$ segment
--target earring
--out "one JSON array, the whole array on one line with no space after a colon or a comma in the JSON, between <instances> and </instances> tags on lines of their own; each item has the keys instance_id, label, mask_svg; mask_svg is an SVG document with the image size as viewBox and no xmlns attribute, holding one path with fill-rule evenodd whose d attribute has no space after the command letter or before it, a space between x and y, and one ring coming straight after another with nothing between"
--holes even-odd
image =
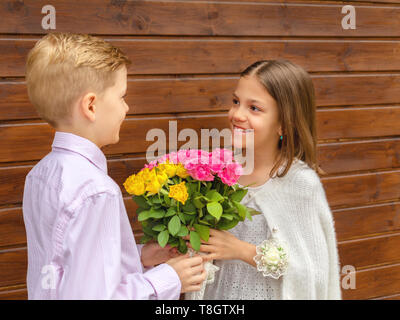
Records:
<instances>
[{"instance_id":1,"label":"earring","mask_svg":"<svg viewBox=\"0 0 400 320\"><path fill-rule=\"evenodd\" d=\"M283 140L283 136L281 134L280 138L281 142Z\"/></svg>"}]
</instances>

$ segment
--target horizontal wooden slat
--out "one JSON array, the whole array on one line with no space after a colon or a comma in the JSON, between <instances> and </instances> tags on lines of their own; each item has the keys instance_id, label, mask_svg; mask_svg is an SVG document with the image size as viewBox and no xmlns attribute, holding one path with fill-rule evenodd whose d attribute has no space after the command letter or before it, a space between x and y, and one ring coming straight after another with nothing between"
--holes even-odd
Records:
<instances>
[{"instance_id":1,"label":"horizontal wooden slat","mask_svg":"<svg viewBox=\"0 0 400 320\"><path fill-rule=\"evenodd\" d=\"M385 136L400 135L400 126L397 125L400 121L400 107L379 107L357 108L344 108L320 110L317 117L318 121L317 125L320 139L357 138L360 137L374 137Z\"/></svg>"},{"instance_id":2,"label":"horizontal wooden slat","mask_svg":"<svg viewBox=\"0 0 400 320\"><path fill-rule=\"evenodd\" d=\"M353 240L340 243L338 245L340 260L341 265L351 265L357 269L378 265L400 263L400 252L398 248L400 247L400 234L392 234L375 237L357 240Z\"/></svg>"},{"instance_id":3,"label":"horizontal wooden slat","mask_svg":"<svg viewBox=\"0 0 400 320\"><path fill-rule=\"evenodd\" d=\"M398 293L400 293L400 264L390 266L380 267L356 271L356 289L348 289L346 290L342 289L342 293L343 299L347 300L368 299L391 295Z\"/></svg>"},{"instance_id":4,"label":"horizontal wooden slat","mask_svg":"<svg viewBox=\"0 0 400 320\"><path fill-rule=\"evenodd\" d=\"M19 248L17 249L4 250L0 251L0 287L10 286L14 285L23 284L26 282L27 262L27 254L26 248Z\"/></svg>"},{"instance_id":5,"label":"horizontal wooden slat","mask_svg":"<svg viewBox=\"0 0 400 320\"><path fill-rule=\"evenodd\" d=\"M222 76L207 77L203 76L171 79L172 78L130 78L128 82L127 102L130 107L129 114L175 113L201 111L213 111L228 110L232 103L232 96L238 80L238 75L226 77ZM363 75L357 74L339 75L312 75L316 93L316 101L318 106L362 105L385 104L396 104L400 102L400 74L367 74ZM27 119L37 119L38 115L28 100L25 83L21 81L0 82L0 120Z\"/></svg>"},{"instance_id":6,"label":"horizontal wooden slat","mask_svg":"<svg viewBox=\"0 0 400 320\"><path fill-rule=\"evenodd\" d=\"M4 246L18 245L22 245L26 243L26 237L24 223L22 214L22 210L19 208L14 208L10 209L0 209L0 248Z\"/></svg>"},{"instance_id":7,"label":"horizontal wooden slat","mask_svg":"<svg viewBox=\"0 0 400 320\"><path fill-rule=\"evenodd\" d=\"M305 68L308 72L369 71L389 71L400 70L400 58L398 53L400 49L400 42L393 40L348 40L336 39L332 40L310 39L293 39L215 38L142 38L132 37L123 40L110 37L103 38L123 50L133 63L128 67L128 74L142 75L159 74L226 74L239 73L256 60L287 59ZM26 57L29 51L41 37L19 39L4 37L0 39L0 76L7 77L21 77L25 75L25 67ZM12 65L8 62L12 60Z\"/></svg>"},{"instance_id":8,"label":"horizontal wooden slat","mask_svg":"<svg viewBox=\"0 0 400 320\"><path fill-rule=\"evenodd\" d=\"M335 228L338 241L364 237L367 235L378 234L388 232L400 231L400 205L399 201L394 203L389 203L342 209L337 209L332 211L335 223Z\"/></svg>"},{"instance_id":9,"label":"horizontal wooden slat","mask_svg":"<svg viewBox=\"0 0 400 320\"><path fill-rule=\"evenodd\" d=\"M327 177L321 179L324 186L327 198L331 207L338 206L356 206L381 201L387 201L396 199L400 199L400 170L394 170L394 171L359 174L345 176Z\"/></svg>"},{"instance_id":10,"label":"horizontal wooden slat","mask_svg":"<svg viewBox=\"0 0 400 320\"><path fill-rule=\"evenodd\" d=\"M384 135L391 136L400 134L400 127L396 125L400 119L400 107L379 107L375 108L348 108L321 110L317 112L318 139L328 139L372 137ZM104 147L105 154L109 155L146 152L147 148L155 142L146 140L146 134L153 129L161 129L166 135L166 143L168 143L169 121L177 121L177 134L183 129L193 129L200 135L201 129L210 129L215 128L219 130L229 127L227 115L224 111L224 113L180 115L170 115L150 117L128 117L124 122L121 129L119 143ZM31 122L19 124L0 125L0 135L2 139L0 143L0 162L37 160L45 156L51 149L51 144L55 131L47 124L40 122ZM201 139L197 143L201 146ZM178 144L183 145L184 142Z\"/></svg>"},{"instance_id":11,"label":"horizontal wooden slat","mask_svg":"<svg viewBox=\"0 0 400 320\"><path fill-rule=\"evenodd\" d=\"M28 299L28 295L26 287L22 289L12 289L8 290L0 291L0 300L26 300Z\"/></svg>"},{"instance_id":12,"label":"horizontal wooden slat","mask_svg":"<svg viewBox=\"0 0 400 320\"><path fill-rule=\"evenodd\" d=\"M324 171L330 174L342 172L341 173L354 171L371 170L400 167L400 138L394 138L392 139L385 139L361 141L357 141L319 144L317 150L319 164Z\"/></svg>"},{"instance_id":13,"label":"horizontal wooden slat","mask_svg":"<svg viewBox=\"0 0 400 320\"><path fill-rule=\"evenodd\" d=\"M357 15L357 28L353 30L343 30L341 20L345 15L341 13L342 4L301 4L252 3L234 2L227 3L221 2L196 2L172 1L168 2L158 1L144 1L112 2L106 5L100 0L85 2L77 0L61 0L54 4L57 14L57 31L84 32L93 34L158 35L191 35L282 36L389 36L399 36L399 12L400 8L368 5L356 5ZM27 0L23 2L3 2L0 8L0 33L40 34L44 32L41 23L43 16L41 12L42 7L49 3L44 0Z\"/></svg>"}]
</instances>

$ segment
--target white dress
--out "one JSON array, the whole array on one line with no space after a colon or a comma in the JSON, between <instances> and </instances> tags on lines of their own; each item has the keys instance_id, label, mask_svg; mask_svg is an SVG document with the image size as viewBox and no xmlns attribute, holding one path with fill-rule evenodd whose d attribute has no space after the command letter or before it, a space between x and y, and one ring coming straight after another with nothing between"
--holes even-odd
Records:
<instances>
[{"instance_id":1,"label":"white dress","mask_svg":"<svg viewBox=\"0 0 400 320\"><path fill-rule=\"evenodd\" d=\"M203 299L208 300L276 300L281 299L281 285L282 277L277 280L270 277L264 277L262 272L258 272L256 268L240 260L215 260L214 263L221 269L215 273L215 282L206 286ZM265 216L261 214L252 217L252 221L247 219L228 231L239 239L258 246L262 241L270 238L271 232L269 228ZM260 212L262 212L251 196L260 191L266 184L270 183L271 178L264 184L257 187L249 187L248 192L241 203Z\"/></svg>"}]
</instances>

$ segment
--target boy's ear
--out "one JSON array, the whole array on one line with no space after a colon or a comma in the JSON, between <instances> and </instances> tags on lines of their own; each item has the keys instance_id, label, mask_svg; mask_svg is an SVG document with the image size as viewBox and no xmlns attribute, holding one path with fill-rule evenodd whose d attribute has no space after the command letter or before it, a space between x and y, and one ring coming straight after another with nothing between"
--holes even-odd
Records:
<instances>
[{"instance_id":1,"label":"boy's ear","mask_svg":"<svg viewBox=\"0 0 400 320\"><path fill-rule=\"evenodd\" d=\"M97 101L96 97L96 93L90 92L83 96L83 97L80 104L80 110L86 119L87 119L92 122L94 122L96 118L95 114L96 110L95 102Z\"/></svg>"}]
</instances>

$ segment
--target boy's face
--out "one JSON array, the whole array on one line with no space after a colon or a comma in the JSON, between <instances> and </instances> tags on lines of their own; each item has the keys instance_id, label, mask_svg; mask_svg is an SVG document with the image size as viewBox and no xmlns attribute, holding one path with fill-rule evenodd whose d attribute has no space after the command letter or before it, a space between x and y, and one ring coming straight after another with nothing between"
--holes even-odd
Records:
<instances>
[{"instance_id":1,"label":"boy's face","mask_svg":"<svg viewBox=\"0 0 400 320\"><path fill-rule=\"evenodd\" d=\"M116 71L116 82L113 86L106 89L103 96L96 102L96 135L97 145L100 147L111 144L116 144L119 140L119 135L120 127L126 115L129 110L129 106L125 103L124 96L126 95L127 85L127 70L125 66L123 66Z\"/></svg>"}]
</instances>

